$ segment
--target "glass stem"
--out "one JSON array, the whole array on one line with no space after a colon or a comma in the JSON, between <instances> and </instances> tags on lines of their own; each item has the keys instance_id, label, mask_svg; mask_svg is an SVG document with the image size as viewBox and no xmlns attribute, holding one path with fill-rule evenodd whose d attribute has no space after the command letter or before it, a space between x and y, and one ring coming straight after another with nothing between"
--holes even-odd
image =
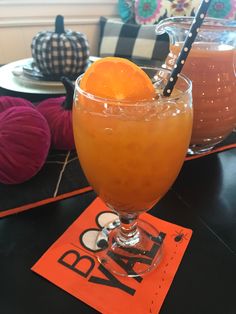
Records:
<instances>
[{"instance_id":1,"label":"glass stem","mask_svg":"<svg viewBox=\"0 0 236 314\"><path fill-rule=\"evenodd\" d=\"M137 244L140 240L139 236L139 232L137 226L137 222L138 214L134 213L135 214L119 214L120 224L120 225L117 231L116 240L119 244L120 246L127 247L133 246Z\"/></svg>"}]
</instances>

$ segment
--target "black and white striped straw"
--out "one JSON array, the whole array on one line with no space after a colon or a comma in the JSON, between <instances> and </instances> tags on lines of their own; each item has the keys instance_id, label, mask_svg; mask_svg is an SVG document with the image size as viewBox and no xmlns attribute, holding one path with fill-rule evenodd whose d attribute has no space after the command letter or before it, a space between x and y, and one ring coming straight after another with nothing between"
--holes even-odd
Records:
<instances>
[{"instance_id":1,"label":"black and white striped straw","mask_svg":"<svg viewBox=\"0 0 236 314\"><path fill-rule=\"evenodd\" d=\"M196 14L195 18L194 18L187 36L180 53L172 71L169 78L168 82L163 91L163 95L166 96L170 96L178 78L178 76L182 69L190 51L193 43L196 37L203 22L211 1L212 0L203 0Z\"/></svg>"}]
</instances>

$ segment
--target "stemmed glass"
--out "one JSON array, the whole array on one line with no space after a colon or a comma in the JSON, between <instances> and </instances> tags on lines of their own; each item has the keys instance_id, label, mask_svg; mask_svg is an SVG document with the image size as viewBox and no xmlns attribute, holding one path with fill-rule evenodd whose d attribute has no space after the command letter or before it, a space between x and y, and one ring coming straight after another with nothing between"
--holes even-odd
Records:
<instances>
[{"instance_id":1,"label":"stemmed glass","mask_svg":"<svg viewBox=\"0 0 236 314\"><path fill-rule=\"evenodd\" d=\"M159 262L162 256L163 236L154 226L139 218L140 214L149 210L164 196L175 180L182 166L188 147L191 135L192 123L192 104L191 81L180 74L174 90L170 97L163 97L161 92L166 83L170 73L164 69L146 67L142 69L148 74L156 89L157 97L150 101L138 101L134 102L108 99L101 98L86 92L80 88L81 76L76 80L73 113L73 121L74 135L78 156L83 170L89 182L97 194L111 210L118 214L119 219L109 222L101 231L93 244L99 261L108 269L117 274L125 276L139 276L153 269Z\"/></svg>"}]
</instances>

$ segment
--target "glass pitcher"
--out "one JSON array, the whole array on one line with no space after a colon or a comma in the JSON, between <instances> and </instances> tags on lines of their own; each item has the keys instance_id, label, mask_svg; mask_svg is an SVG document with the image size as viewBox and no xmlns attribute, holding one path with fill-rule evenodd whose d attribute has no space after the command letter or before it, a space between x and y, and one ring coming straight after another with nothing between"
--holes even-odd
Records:
<instances>
[{"instance_id":1,"label":"glass pitcher","mask_svg":"<svg viewBox=\"0 0 236 314\"><path fill-rule=\"evenodd\" d=\"M236 25L236 21L211 18L205 18L204 22L200 29L182 70L182 72L192 80L193 86L193 102L194 116L192 136L188 154L197 154L209 151L228 136L233 130L236 125ZM163 66L172 69L175 64L180 51L193 21L194 17L172 17L164 20L159 23L156 28L157 34L168 33L170 40L170 51Z\"/></svg>"}]
</instances>

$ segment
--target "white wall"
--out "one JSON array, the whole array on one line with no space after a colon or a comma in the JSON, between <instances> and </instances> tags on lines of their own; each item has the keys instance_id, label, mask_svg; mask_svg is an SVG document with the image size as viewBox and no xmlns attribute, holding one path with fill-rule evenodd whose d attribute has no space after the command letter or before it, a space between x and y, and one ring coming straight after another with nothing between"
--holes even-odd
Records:
<instances>
[{"instance_id":1,"label":"white wall","mask_svg":"<svg viewBox=\"0 0 236 314\"><path fill-rule=\"evenodd\" d=\"M0 64L5 64L9 62L24 58L31 57L31 52L30 45L33 37L38 32L44 30L54 30L54 26L55 16L59 14L64 16L65 29L69 29L81 32L86 34L90 44L91 55L96 55L97 51L99 34L99 17L104 16L112 18L118 16L117 0L4 0L0 0Z\"/></svg>"}]
</instances>

